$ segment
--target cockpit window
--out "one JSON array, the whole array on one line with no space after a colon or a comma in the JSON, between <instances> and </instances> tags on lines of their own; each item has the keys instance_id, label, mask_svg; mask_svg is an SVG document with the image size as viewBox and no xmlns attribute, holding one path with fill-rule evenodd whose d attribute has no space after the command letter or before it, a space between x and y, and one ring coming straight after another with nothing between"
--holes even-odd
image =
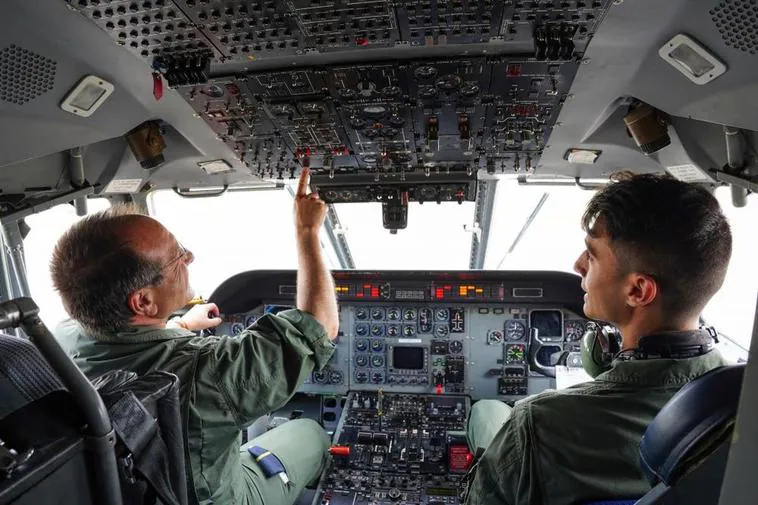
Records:
<instances>
[{"instance_id":1,"label":"cockpit window","mask_svg":"<svg viewBox=\"0 0 758 505\"><path fill-rule=\"evenodd\" d=\"M731 193L729 188L723 187L717 189L715 193L731 225L733 237L733 249L731 261L723 287L712 299L703 312L705 320L742 347L749 348L753 328L758 290L758 273L755 262L755 252L758 248L758 236L755 231L758 220L758 195L749 195L747 207L735 208L731 201Z\"/></svg>"},{"instance_id":2,"label":"cockpit window","mask_svg":"<svg viewBox=\"0 0 758 505\"><path fill-rule=\"evenodd\" d=\"M52 329L62 320L68 317L64 309L59 295L54 289L49 269L49 265L55 245L62 235L75 223L81 219L76 213L74 206L67 204L61 204L40 213L28 216L25 221L31 229L24 241L24 248L27 271L27 278L32 297L40 308L40 316L45 324ZM92 213L107 209L110 205L108 200L101 198L88 200L88 212Z\"/></svg>"}]
</instances>

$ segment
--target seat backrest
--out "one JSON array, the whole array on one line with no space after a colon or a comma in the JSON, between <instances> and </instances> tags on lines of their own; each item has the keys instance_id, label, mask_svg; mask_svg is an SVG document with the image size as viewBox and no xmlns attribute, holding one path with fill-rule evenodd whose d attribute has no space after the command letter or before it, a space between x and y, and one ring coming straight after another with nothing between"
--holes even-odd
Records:
<instances>
[{"instance_id":1,"label":"seat backrest","mask_svg":"<svg viewBox=\"0 0 758 505\"><path fill-rule=\"evenodd\" d=\"M62 503L76 503L84 505L95 503L92 484L87 473L87 458L82 430L83 422L76 404L55 373L32 343L18 337L0 334L0 438L3 442L0 470L0 503L47 505L58 505Z\"/></svg>"},{"instance_id":2,"label":"seat backrest","mask_svg":"<svg viewBox=\"0 0 758 505\"><path fill-rule=\"evenodd\" d=\"M640 456L642 466L652 486L662 482L667 485L672 485L695 464L711 453L730 436L734 421L736 417L745 366L741 364L714 369L684 386L662 409L648 427L640 443Z\"/></svg>"}]
</instances>

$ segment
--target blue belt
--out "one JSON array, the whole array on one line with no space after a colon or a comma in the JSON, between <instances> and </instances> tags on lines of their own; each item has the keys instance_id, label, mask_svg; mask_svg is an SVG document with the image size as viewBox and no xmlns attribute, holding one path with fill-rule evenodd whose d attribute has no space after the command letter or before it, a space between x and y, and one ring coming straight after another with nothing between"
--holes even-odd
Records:
<instances>
[{"instance_id":1,"label":"blue belt","mask_svg":"<svg viewBox=\"0 0 758 505\"><path fill-rule=\"evenodd\" d=\"M266 477L269 478L278 475L285 485L290 482L283 465L276 455L269 451L258 446L252 446L247 449L259 466Z\"/></svg>"}]
</instances>

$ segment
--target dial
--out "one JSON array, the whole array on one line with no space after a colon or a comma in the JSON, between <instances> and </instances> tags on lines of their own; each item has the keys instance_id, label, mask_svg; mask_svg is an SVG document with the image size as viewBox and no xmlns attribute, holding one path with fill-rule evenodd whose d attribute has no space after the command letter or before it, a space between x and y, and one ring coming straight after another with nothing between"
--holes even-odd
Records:
<instances>
[{"instance_id":1,"label":"dial","mask_svg":"<svg viewBox=\"0 0 758 505\"><path fill-rule=\"evenodd\" d=\"M380 324L376 324L371 326L371 335L377 337L383 336L384 334L384 326Z\"/></svg>"},{"instance_id":2,"label":"dial","mask_svg":"<svg viewBox=\"0 0 758 505\"><path fill-rule=\"evenodd\" d=\"M246 328L251 326L257 321L258 317L259 316L252 315L251 316L247 316L245 320L245 326Z\"/></svg>"},{"instance_id":3,"label":"dial","mask_svg":"<svg viewBox=\"0 0 758 505\"><path fill-rule=\"evenodd\" d=\"M371 310L371 318L374 320L380 320L384 319L384 315L385 315L384 309L380 308L375 308Z\"/></svg>"},{"instance_id":4,"label":"dial","mask_svg":"<svg viewBox=\"0 0 758 505\"><path fill-rule=\"evenodd\" d=\"M371 347L372 351L378 352L383 350L384 348L384 344L382 340L371 340Z\"/></svg>"},{"instance_id":5,"label":"dial","mask_svg":"<svg viewBox=\"0 0 758 505\"><path fill-rule=\"evenodd\" d=\"M411 337L415 336L416 332L416 327L412 325L404 325L403 328L403 335L406 337Z\"/></svg>"},{"instance_id":6,"label":"dial","mask_svg":"<svg viewBox=\"0 0 758 505\"><path fill-rule=\"evenodd\" d=\"M356 339L355 343L355 347L357 351L366 351L368 348L368 342L364 339Z\"/></svg>"},{"instance_id":7,"label":"dial","mask_svg":"<svg viewBox=\"0 0 758 505\"><path fill-rule=\"evenodd\" d=\"M525 346L522 344L509 344L506 349L506 364L520 364L524 362L525 350Z\"/></svg>"},{"instance_id":8,"label":"dial","mask_svg":"<svg viewBox=\"0 0 758 505\"><path fill-rule=\"evenodd\" d=\"M386 330L387 336L392 337L397 337L399 333L399 327L396 325L389 325Z\"/></svg>"},{"instance_id":9,"label":"dial","mask_svg":"<svg viewBox=\"0 0 758 505\"><path fill-rule=\"evenodd\" d=\"M462 341L454 340L450 342L449 349L450 353L456 354L460 353L463 349L463 345Z\"/></svg>"},{"instance_id":10,"label":"dial","mask_svg":"<svg viewBox=\"0 0 758 505\"><path fill-rule=\"evenodd\" d=\"M238 322L231 324L231 331L232 335L236 335L242 332L245 328L243 324L243 323Z\"/></svg>"},{"instance_id":11,"label":"dial","mask_svg":"<svg viewBox=\"0 0 758 505\"><path fill-rule=\"evenodd\" d=\"M355 359L356 366L361 367L367 366L368 362L368 357L364 355L357 355Z\"/></svg>"},{"instance_id":12,"label":"dial","mask_svg":"<svg viewBox=\"0 0 758 505\"><path fill-rule=\"evenodd\" d=\"M369 313L367 309L363 308L358 308L355 313L355 315L356 319L363 320L367 319Z\"/></svg>"},{"instance_id":13,"label":"dial","mask_svg":"<svg viewBox=\"0 0 758 505\"><path fill-rule=\"evenodd\" d=\"M387 86L389 87L385 87L382 91L382 94L387 97L395 97L400 95L402 91L400 87L396 86Z\"/></svg>"},{"instance_id":14,"label":"dial","mask_svg":"<svg viewBox=\"0 0 758 505\"><path fill-rule=\"evenodd\" d=\"M565 335L567 341L575 341L580 340L583 336L586 329L585 323L580 320L570 320L565 322Z\"/></svg>"},{"instance_id":15,"label":"dial","mask_svg":"<svg viewBox=\"0 0 758 505\"><path fill-rule=\"evenodd\" d=\"M367 382L368 378L367 372L363 371L357 371L355 375L356 380L357 382L362 383Z\"/></svg>"},{"instance_id":16,"label":"dial","mask_svg":"<svg viewBox=\"0 0 758 505\"><path fill-rule=\"evenodd\" d=\"M371 363L372 367L382 367L384 364L384 357L381 355L375 355L371 357Z\"/></svg>"},{"instance_id":17,"label":"dial","mask_svg":"<svg viewBox=\"0 0 758 505\"><path fill-rule=\"evenodd\" d=\"M449 331L449 330L448 326L441 325L437 325L434 332L437 337L444 337L448 335Z\"/></svg>"},{"instance_id":18,"label":"dial","mask_svg":"<svg viewBox=\"0 0 758 505\"><path fill-rule=\"evenodd\" d=\"M329 382L332 384L339 384L343 383L343 378L344 380L343 373L339 370L334 370L334 369L329 372Z\"/></svg>"},{"instance_id":19,"label":"dial","mask_svg":"<svg viewBox=\"0 0 758 505\"><path fill-rule=\"evenodd\" d=\"M459 76L455 75L447 75L442 77L436 81L436 86L441 89L448 91L456 89L460 86L462 80Z\"/></svg>"},{"instance_id":20,"label":"dial","mask_svg":"<svg viewBox=\"0 0 758 505\"><path fill-rule=\"evenodd\" d=\"M449 319L449 310L447 309L436 309L434 317L435 317L435 321L448 321Z\"/></svg>"},{"instance_id":21,"label":"dial","mask_svg":"<svg viewBox=\"0 0 758 505\"><path fill-rule=\"evenodd\" d=\"M322 370L323 371L314 371L312 377L312 381L316 384L325 384L327 381L327 374L326 372Z\"/></svg>"},{"instance_id":22,"label":"dial","mask_svg":"<svg viewBox=\"0 0 758 505\"><path fill-rule=\"evenodd\" d=\"M498 345L502 344L504 340L504 336L503 332L496 330L492 330L488 332L487 341L488 345Z\"/></svg>"},{"instance_id":23,"label":"dial","mask_svg":"<svg viewBox=\"0 0 758 505\"><path fill-rule=\"evenodd\" d=\"M415 309L405 309L403 313L403 319L406 321L413 321L417 318L417 313Z\"/></svg>"},{"instance_id":24,"label":"dial","mask_svg":"<svg viewBox=\"0 0 758 505\"><path fill-rule=\"evenodd\" d=\"M401 314L400 309L396 307L393 307L387 310L387 319L393 321L395 321L400 320Z\"/></svg>"},{"instance_id":25,"label":"dial","mask_svg":"<svg viewBox=\"0 0 758 505\"><path fill-rule=\"evenodd\" d=\"M356 335L360 336L364 336L368 335L369 331L369 328L367 324L357 324L355 330Z\"/></svg>"},{"instance_id":26,"label":"dial","mask_svg":"<svg viewBox=\"0 0 758 505\"><path fill-rule=\"evenodd\" d=\"M479 93L480 89L478 85L469 83L461 87L460 92L461 95L468 97L474 96Z\"/></svg>"},{"instance_id":27,"label":"dial","mask_svg":"<svg viewBox=\"0 0 758 505\"><path fill-rule=\"evenodd\" d=\"M505 324L504 330L506 339L511 341L520 340L524 338L526 331L525 326L521 322L513 320L508 320Z\"/></svg>"}]
</instances>

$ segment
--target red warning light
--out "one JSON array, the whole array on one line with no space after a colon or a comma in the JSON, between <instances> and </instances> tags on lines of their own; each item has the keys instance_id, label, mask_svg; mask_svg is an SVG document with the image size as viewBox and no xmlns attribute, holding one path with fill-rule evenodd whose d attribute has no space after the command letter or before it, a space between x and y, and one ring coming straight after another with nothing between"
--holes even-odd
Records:
<instances>
[{"instance_id":1,"label":"red warning light","mask_svg":"<svg viewBox=\"0 0 758 505\"><path fill-rule=\"evenodd\" d=\"M372 287L371 290L371 297L374 298L378 298L379 296L379 288L377 287Z\"/></svg>"},{"instance_id":2,"label":"red warning light","mask_svg":"<svg viewBox=\"0 0 758 505\"><path fill-rule=\"evenodd\" d=\"M368 38L362 37L358 37L356 40L357 45L361 46L365 46L369 45L369 41Z\"/></svg>"},{"instance_id":3,"label":"red warning light","mask_svg":"<svg viewBox=\"0 0 758 505\"><path fill-rule=\"evenodd\" d=\"M506 68L506 75L509 77L514 77L521 76L522 74L522 65L520 64L509 64Z\"/></svg>"}]
</instances>

